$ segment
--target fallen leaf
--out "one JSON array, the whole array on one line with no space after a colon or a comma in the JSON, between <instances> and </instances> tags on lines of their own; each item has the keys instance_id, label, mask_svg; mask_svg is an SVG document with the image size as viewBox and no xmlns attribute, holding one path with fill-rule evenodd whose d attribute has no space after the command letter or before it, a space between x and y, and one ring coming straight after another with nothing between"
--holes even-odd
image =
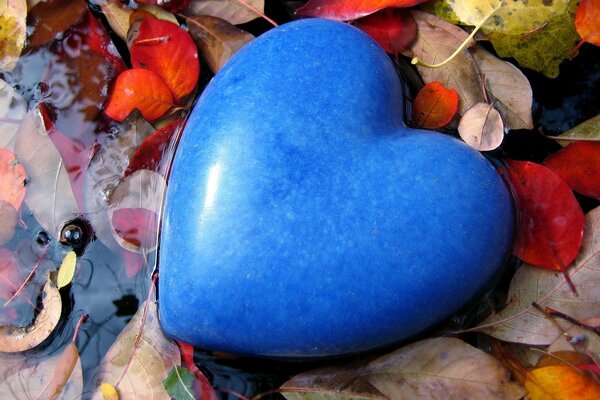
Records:
<instances>
[{"instance_id":1,"label":"fallen leaf","mask_svg":"<svg viewBox=\"0 0 600 400\"><path fill-rule=\"evenodd\" d=\"M72 341L63 351L59 357L57 358L52 377L43 387L42 392L36 397L42 399L55 399L64 398L64 394L60 397L64 390L67 383L71 377L78 364L80 369L81 368L78 350L75 344Z\"/></svg>"},{"instance_id":2,"label":"fallen leaf","mask_svg":"<svg viewBox=\"0 0 600 400\"><path fill-rule=\"evenodd\" d=\"M569 138L573 138L573 140L587 140L585 139L594 140L600 140L600 115L599 115L587 120L563 133L557 137L550 137L555 139L560 138L559 143L564 146L569 143Z\"/></svg>"},{"instance_id":3,"label":"fallen leaf","mask_svg":"<svg viewBox=\"0 0 600 400\"><path fill-rule=\"evenodd\" d=\"M127 41L127 35L130 25L129 21L133 10L129 7L125 5L118 0L109 0L105 3L99 4L103 13L114 33L124 41Z\"/></svg>"},{"instance_id":4,"label":"fallen leaf","mask_svg":"<svg viewBox=\"0 0 600 400\"><path fill-rule=\"evenodd\" d=\"M0 224L0 245L3 245L10 241L14 235L16 230L16 226L19 218L17 212L11 204L5 201L0 200L0 221L2 221ZM2 290L0 289L0 297L2 294ZM1 289L2 284L0 280L0 287Z\"/></svg>"},{"instance_id":5,"label":"fallen leaf","mask_svg":"<svg viewBox=\"0 0 600 400\"><path fill-rule=\"evenodd\" d=\"M119 335L103 359L93 380L97 386L103 383L110 383L117 389L122 399L171 399L162 384L172 367L180 365L180 357L178 347L163 334L158 319L156 306L153 301L149 300L146 322L142 324L146 302L140 308L125 328ZM92 399L102 399L102 393L98 389ZM137 339L140 332L142 337ZM126 368L125 375L121 378Z\"/></svg>"},{"instance_id":6,"label":"fallen leaf","mask_svg":"<svg viewBox=\"0 0 600 400\"><path fill-rule=\"evenodd\" d=\"M119 396L117 391L115 387L112 385L108 383L102 383L100 386L101 393L104 400L119 400Z\"/></svg>"},{"instance_id":7,"label":"fallen leaf","mask_svg":"<svg viewBox=\"0 0 600 400\"><path fill-rule=\"evenodd\" d=\"M217 400L218 398L215 391L206 377L199 369L194 362L194 348L192 345L181 342L177 342L180 349L182 360L182 364L193 373L198 384L194 386L196 396L201 399L206 400Z\"/></svg>"},{"instance_id":8,"label":"fallen leaf","mask_svg":"<svg viewBox=\"0 0 600 400\"><path fill-rule=\"evenodd\" d=\"M27 178L25 169L16 157L15 154L8 150L0 148L0 201L4 201L12 205L15 210L19 210L26 194L26 184Z\"/></svg>"},{"instance_id":9,"label":"fallen leaf","mask_svg":"<svg viewBox=\"0 0 600 400\"><path fill-rule=\"evenodd\" d=\"M24 327L18 327L10 325L6 325L0 326L0 352L13 353L32 349L44 341L53 331L57 325L60 319L62 308L62 303L59 291L48 275L47 281L43 288L42 301L42 309L37 316L31 325Z\"/></svg>"},{"instance_id":10,"label":"fallen leaf","mask_svg":"<svg viewBox=\"0 0 600 400\"><path fill-rule=\"evenodd\" d=\"M39 108L34 108L27 114L20 127L15 140L15 153L27 172L29 179L25 198L25 202L40 225L52 236L58 237L63 224L75 218L79 212L77 204L64 163L52 141L47 134Z\"/></svg>"},{"instance_id":11,"label":"fallen leaf","mask_svg":"<svg viewBox=\"0 0 600 400\"><path fill-rule=\"evenodd\" d=\"M243 24L260 17L260 13L264 13L264 8L265 0L245 0L241 1L235 0L190 0L188 5L182 12L188 16L194 16L207 15L223 19L234 25ZM256 9L258 13L252 10L251 8ZM245 3L251 7L248 7L242 3Z\"/></svg>"},{"instance_id":12,"label":"fallen leaf","mask_svg":"<svg viewBox=\"0 0 600 400\"><path fill-rule=\"evenodd\" d=\"M160 76L170 89L174 97L178 101L193 90L198 80L200 69L196 45L188 32L173 23L157 19L146 18L140 24L139 33L131 45L130 51L133 68L147 68Z\"/></svg>"},{"instance_id":13,"label":"fallen leaf","mask_svg":"<svg viewBox=\"0 0 600 400\"><path fill-rule=\"evenodd\" d=\"M20 124L27 112L27 104L20 94L16 92L11 85L0 79L0 148L4 148L13 151L14 139Z\"/></svg>"},{"instance_id":14,"label":"fallen leaf","mask_svg":"<svg viewBox=\"0 0 600 400\"><path fill-rule=\"evenodd\" d=\"M324 18L342 21L354 20L371 14L388 7L411 7L425 2L427 0L362 0L358 1L354 0L310 0L304 5L296 10L296 14L308 17L313 17Z\"/></svg>"},{"instance_id":15,"label":"fallen leaf","mask_svg":"<svg viewBox=\"0 0 600 400\"><path fill-rule=\"evenodd\" d=\"M138 109L146 119L152 121L158 119L168 111L173 105L173 97L169 88L164 82L160 76L149 70L138 68L123 71L117 78L108 101L105 112L109 117L119 122L125 120L131 113L134 109Z\"/></svg>"},{"instance_id":16,"label":"fallen leaf","mask_svg":"<svg viewBox=\"0 0 600 400\"><path fill-rule=\"evenodd\" d=\"M560 176L574 190L586 196L600 199L600 181L597 179L600 174L600 142L592 142L582 141L572 143L556 153L550 156L544 161L544 165L552 170Z\"/></svg>"},{"instance_id":17,"label":"fallen leaf","mask_svg":"<svg viewBox=\"0 0 600 400\"><path fill-rule=\"evenodd\" d=\"M140 4L139 10L148 12L149 13L158 19L170 22L174 24L179 25L177 18L172 13L168 11L161 6L166 3L162 2L160 7L155 4Z\"/></svg>"},{"instance_id":18,"label":"fallen leaf","mask_svg":"<svg viewBox=\"0 0 600 400\"><path fill-rule=\"evenodd\" d=\"M600 360L600 336L594 332L576 325L572 325L570 328L566 329L566 333L573 339L568 339L567 335L561 334L550 344L547 350L548 353L555 353L561 351L579 351L583 350L586 354L593 356L596 360ZM600 326L600 318L596 317L580 321L590 326L596 327Z\"/></svg>"},{"instance_id":19,"label":"fallen leaf","mask_svg":"<svg viewBox=\"0 0 600 400\"><path fill-rule=\"evenodd\" d=\"M70 30L74 37L76 32L81 35L83 40L82 47L88 46L90 50L94 51L101 55L111 62L114 67L115 75L123 71L127 68L103 23L88 10L82 22ZM103 95L106 96L106 90L103 90Z\"/></svg>"},{"instance_id":20,"label":"fallen leaf","mask_svg":"<svg viewBox=\"0 0 600 400\"><path fill-rule=\"evenodd\" d=\"M283 395L290 399L305 399L320 398L337 399L358 398L381 399L428 399L432 398L455 399L519 399L526 393L523 388L510 381L508 372L496 359L456 338L435 338L420 341L401 348L391 353L378 358L365 366L356 366L352 372L343 367L338 369L328 368L302 373L284 384L281 389Z\"/></svg>"},{"instance_id":21,"label":"fallen leaf","mask_svg":"<svg viewBox=\"0 0 600 400\"><path fill-rule=\"evenodd\" d=\"M503 140L504 136L504 125L499 112L495 109L493 104L481 103L477 103L466 111L460 120L458 127L458 131L462 139L470 146L480 151L490 151L499 147Z\"/></svg>"},{"instance_id":22,"label":"fallen leaf","mask_svg":"<svg viewBox=\"0 0 600 400\"><path fill-rule=\"evenodd\" d=\"M57 285L58 289L68 285L73 279L77 261L77 254L73 251L69 251L64 258L58 271L57 281Z\"/></svg>"},{"instance_id":23,"label":"fallen leaf","mask_svg":"<svg viewBox=\"0 0 600 400\"><path fill-rule=\"evenodd\" d=\"M27 5L26 0L0 0L0 71L10 72L15 66L23 48L26 36L26 27Z\"/></svg>"},{"instance_id":24,"label":"fallen leaf","mask_svg":"<svg viewBox=\"0 0 600 400\"><path fill-rule=\"evenodd\" d=\"M212 72L215 73L222 68L225 63L240 49L255 38L253 35L234 26L225 20L217 17L209 16L193 16L185 19L191 35L197 45L203 59L209 66Z\"/></svg>"},{"instance_id":25,"label":"fallen leaf","mask_svg":"<svg viewBox=\"0 0 600 400\"><path fill-rule=\"evenodd\" d=\"M486 90L491 102L495 102L495 107L499 108L508 129L533 129L532 108L532 103L533 95L531 86L528 80L522 72L512 64L502 60L492 54L480 46L474 46L470 48L470 52L473 57L482 76L485 76L485 84Z\"/></svg>"},{"instance_id":26,"label":"fallen leaf","mask_svg":"<svg viewBox=\"0 0 600 400\"><path fill-rule=\"evenodd\" d=\"M28 23L34 29L28 38L29 42L29 46L34 47L40 46L53 40L59 35L78 22L88 10L85 0L47 0L37 4L28 12Z\"/></svg>"},{"instance_id":27,"label":"fallen leaf","mask_svg":"<svg viewBox=\"0 0 600 400\"><path fill-rule=\"evenodd\" d=\"M136 1L143 4L143 6L151 5L159 8L161 7L172 12L178 11L187 6L189 0L140 0ZM160 4L160 7L156 6Z\"/></svg>"},{"instance_id":28,"label":"fallen leaf","mask_svg":"<svg viewBox=\"0 0 600 400\"><path fill-rule=\"evenodd\" d=\"M433 15L415 10L410 10L418 26L418 32L416 40L408 49L411 57L416 57L430 64L434 64L446 59L468 38L468 34L460 28L445 21ZM459 106L459 113L462 114L473 105L484 101L483 93L481 89L480 74L474 59L466 49L461 51L452 61L439 68L430 68L417 65L418 70L425 83L439 82L446 88L453 89L458 93L460 101Z\"/></svg>"},{"instance_id":29,"label":"fallen leaf","mask_svg":"<svg viewBox=\"0 0 600 400\"><path fill-rule=\"evenodd\" d=\"M554 323L532 306L533 301L544 307L551 307L580 321L600 315L599 287L600 287L600 230L600 207L593 210L586 215L585 236L581 250L570 270L571 279L578 292L577 296L572 292L564 278L556 272L531 266L526 264L518 269L511 282L508 297L507 305L502 311L489 317L476 329L502 340L533 345L547 345L553 342L561 333ZM564 327L571 324L556 318L555 322Z\"/></svg>"},{"instance_id":30,"label":"fallen leaf","mask_svg":"<svg viewBox=\"0 0 600 400\"><path fill-rule=\"evenodd\" d=\"M129 175L116 187L109 200L108 217L112 221L115 240L125 249L138 252L145 252L153 250L157 246L158 230L158 220L166 187L166 180L158 173L148 170L138 170Z\"/></svg>"},{"instance_id":31,"label":"fallen leaf","mask_svg":"<svg viewBox=\"0 0 600 400\"><path fill-rule=\"evenodd\" d=\"M451 89L446 89L440 82L430 82L423 87L418 93L413 103L413 117L417 125L425 128L434 129L440 128L446 125L452 120L458 109L459 103L459 97L455 90Z\"/></svg>"},{"instance_id":32,"label":"fallen leaf","mask_svg":"<svg viewBox=\"0 0 600 400\"><path fill-rule=\"evenodd\" d=\"M569 365L553 365L534 369L530 371L524 385L528 392L527 398L531 400L570 400L574 399L581 400L595 400L600 398L600 384L589 375L584 373Z\"/></svg>"},{"instance_id":33,"label":"fallen leaf","mask_svg":"<svg viewBox=\"0 0 600 400\"><path fill-rule=\"evenodd\" d=\"M582 0L577 9L574 22L576 30L582 41L590 43L600 47L600 3L596 0Z\"/></svg>"},{"instance_id":34,"label":"fallen leaf","mask_svg":"<svg viewBox=\"0 0 600 400\"><path fill-rule=\"evenodd\" d=\"M124 267L127 277L131 278L140 272L148 263L145 254L131 251L125 249L121 247L121 255L122 253Z\"/></svg>"},{"instance_id":35,"label":"fallen leaf","mask_svg":"<svg viewBox=\"0 0 600 400\"><path fill-rule=\"evenodd\" d=\"M167 377L162 383L168 393L171 397L179 400L188 399L194 400L193 390L192 386L195 379L194 375L185 367L174 366Z\"/></svg>"},{"instance_id":36,"label":"fallen leaf","mask_svg":"<svg viewBox=\"0 0 600 400\"><path fill-rule=\"evenodd\" d=\"M388 53L395 55L405 50L415 39L417 32L417 26L414 19L408 10L399 8L388 8L362 18L356 22L355 26L366 32L370 36Z\"/></svg>"},{"instance_id":37,"label":"fallen leaf","mask_svg":"<svg viewBox=\"0 0 600 400\"><path fill-rule=\"evenodd\" d=\"M13 293L17 290L25 278L22 273L16 258L12 251L10 251L4 248L0 248L0 298L7 300L12 297Z\"/></svg>"},{"instance_id":38,"label":"fallen leaf","mask_svg":"<svg viewBox=\"0 0 600 400\"><path fill-rule=\"evenodd\" d=\"M536 163L511 160L507 160L508 177L515 195L516 206L519 211L517 222L517 233L513 253L522 260L535 266L563 271L568 267L578 254L582 242L585 223L585 218L580 206L566 182L550 169Z\"/></svg>"},{"instance_id":39,"label":"fallen leaf","mask_svg":"<svg viewBox=\"0 0 600 400\"><path fill-rule=\"evenodd\" d=\"M171 122L159 129L143 141L143 142L135 151L124 173L124 178L130 175L135 171L144 169L157 172L165 178L167 175L167 169L170 165L170 162L176 148L175 140L180 135L184 125L182 120L176 120Z\"/></svg>"}]
</instances>

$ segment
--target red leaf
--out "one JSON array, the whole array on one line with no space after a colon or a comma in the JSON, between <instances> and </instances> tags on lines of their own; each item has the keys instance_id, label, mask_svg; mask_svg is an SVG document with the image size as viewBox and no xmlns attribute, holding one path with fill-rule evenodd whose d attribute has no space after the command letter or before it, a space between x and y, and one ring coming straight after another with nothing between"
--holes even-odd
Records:
<instances>
[{"instance_id":1,"label":"red leaf","mask_svg":"<svg viewBox=\"0 0 600 400\"><path fill-rule=\"evenodd\" d=\"M600 166L600 142L590 142L583 141L570 144L558 152L545 159L544 164L563 178L572 189L586 196L600 199Z\"/></svg>"},{"instance_id":2,"label":"red leaf","mask_svg":"<svg viewBox=\"0 0 600 400\"><path fill-rule=\"evenodd\" d=\"M174 150L172 143L173 136L179 129L183 128L183 124L181 120L177 120L168 124L155 132L145 140L137 149L132 157L124 175L126 177L137 170L146 169L154 171L166 178L166 170L169 164L167 159L165 163L165 156L170 150Z\"/></svg>"},{"instance_id":3,"label":"red leaf","mask_svg":"<svg viewBox=\"0 0 600 400\"><path fill-rule=\"evenodd\" d=\"M430 82L419 91L413 103L413 116L417 124L425 128L434 129L440 128L448 124L457 112L459 103L459 97L456 91L452 89L446 89L440 82Z\"/></svg>"},{"instance_id":4,"label":"red leaf","mask_svg":"<svg viewBox=\"0 0 600 400\"><path fill-rule=\"evenodd\" d=\"M107 58L114 65L117 74L125 70L126 66L119 54L107 31L99 20L94 17L91 12L88 11L83 22L78 25L75 29L82 33L82 36L86 45L92 50Z\"/></svg>"},{"instance_id":5,"label":"red leaf","mask_svg":"<svg viewBox=\"0 0 600 400\"><path fill-rule=\"evenodd\" d=\"M111 118L120 122L127 118L134 109L138 109L147 120L151 121L160 118L173 104L173 98L171 92L168 87L160 77L155 73L149 70L136 68L134 69L126 70L117 77L110 97L106 107L105 112Z\"/></svg>"},{"instance_id":6,"label":"red leaf","mask_svg":"<svg viewBox=\"0 0 600 400\"><path fill-rule=\"evenodd\" d=\"M177 345L179 346L181 355L182 355L183 365L194 374L199 385L199 388L194 386L195 390L197 388L196 394L197 398L204 400L215 400L219 399L210 383L203 373L198 368L195 363L193 358L194 354L194 347L191 345L180 341L176 341Z\"/></svg>"},{"instance_id":7,"label":"red leaf","mask_svg":"<svg viewBox=\"0 0 600 400\"><path fill-rule=\"evenodd\" d=\"M575 17L575 27L577 32L582 39L582 42L586 42L591 43L597 46L600 46L600 1L596 0L583 0L578 6Z\"/></svg>"},{"instance_id":8,"label":"red leaf","mask_svg":"<svg viewBox=\"0 0 600 400\"><path fill-rule=\"evenodd\" d=\"M149 4L158 5L163 8L169 11L174 12L180 11L182 9L187 6L189 0L137 0L137 3L144 4Z\"/></svg>"},{"instance_id":9,"label":"red leaf","mask_svg":"<svg viewBox=\"0 0 600 400\"><path fill-rule=\"evenodd\" d=\"M556 270L565 271L566 267L574 260L579 251L583 238L585 218L580 206L566 182L558 175L548 168L532 162L507 160L508 177L514 191L518 213L517 230L517 237L513 253L522 260L535 266Z\"/></svg>"},{"instance_id":10,"label":"red leaf","mask_svg":"<svg viewBox=\"0 0 600 400\"><path fill-rule=\"evenodd\" d=\"M82 0L48 0L37 3L28 13L28 25L33 26L33 31L29 36L29 46L36 47L52 41L58 36L79 21L88 10L86 2Z\"/></svg>"},{"instance_id":11,"label":"red leaf","mask_svg":"<svg viewBox=\"0 0 600 400\"><path fill-rule=\"evenodd\" d=\"M9 299L19 287L25 278L20 269L17 260L12 252L4 248L0 248L0 298Z\"/></svg>"},{"instance_id":12,"label":"red leaf","mask_svg":"<svg viewBox=\"0 0 600 400\"><path fill-rule=\"evenodd\" d=\"M303 16L324 18L343 21L357 19L373 13L387 7L410 7L424 2L428 0L311 0L303 6L297 9L296 13Z\"/></svg>"},{"instance_id":13,"label":"red leaf","mask_svg":"<svg viewBox=\"0 0 600 400\"><path fill-rule=\"evenodd\" d=\"M407 48L415 39L417 31L417 25L411 13L404 9L389 8L363 18L356 22L356 26L363 30L379 43L386 52L395 55Z\"/></svg>"},{"instance_id":14,"label":"red leaf","mask_svg":"<svg viewBox=\"0 0 600 400\"><path fill-rule=\"evenodd\" d=\"M155 212L144 208L124 208L113 211L112 222L116 233L124 240L138 247L149 248L155 244L158 233L158 217Z\"/></svg>"},{"instance_id":15,"label":"red leaf","mask_svg":"<svg viewBox=\"0 0 600 400\"><path fill-rule=\"evenodd\" d=\"M25 196L26 190L25 184L26 178L26 172L23 166L18 161L14 153L1 147L0 150L0 200L5 201L13 206L15 210L19 210Z\"/></svg>"},{"instance_id":16,"label":"red leaf","mask_svg":"<svg viewBox=\"0 0 600 400\"><path fill-rule=\"evenodd\" d=\"M154 72L163 79L177 100L190 93L196 85L199 75L199 63L197 49L189 33L171 22L152 18L145 18L140 26L138 35L131 46L131 61L134 68L146 68Z\"/></svg>"}]
</instances>

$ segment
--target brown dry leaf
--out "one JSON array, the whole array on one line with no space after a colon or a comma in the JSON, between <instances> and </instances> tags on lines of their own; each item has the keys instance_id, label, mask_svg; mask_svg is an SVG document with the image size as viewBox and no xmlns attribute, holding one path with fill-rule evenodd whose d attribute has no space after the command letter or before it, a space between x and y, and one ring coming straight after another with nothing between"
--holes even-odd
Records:
<instances>
[{"instance_id":1,"label":"brown dry leaf","mask_svg":"<svg viewBox=\"0 0 600 400\"><path fill-rule=\"evenodd\" d=\"M191 16L207 15L221 18L234 25L243 24L261 16L248 7L242 4L242 1L234 0L190 0L188 5L183 11L184 15ZM264 13L264 6L265 0L242 0L247 4L262 13Z\"/></svg>"},{"instance_id":2,"label":"brown dry leaf","mask_svg":"<svg viewBox=\"0 0 600 400\"><path fill-rule=\"evenodd\" d=\"M75 218L79 212L78 208L68 175L62 159L54 144L48 135L39 109L34 107L26 116L20 126L15 139L15 153L27 172L29 179L25 198L25 202L41 226L51 235L58 238L62 224Z\"/></svg>"},{"instance_id":3,"label":"brown dry leaf","mask_svg":"<svg viewBox=\"0 0 600 400\"><path fill-rule=\"evenodd\" d=\"M39 359L23 357L10 357L4 356L0 358L0 398L5 399L25 400L36 399L48 399L75 400L81 398L83 389L83 380L81 363L76 346L72 342L59 354L48 358L44 358L38 363Z\"/></svg>"},{"instance_id":4,"label":"brown dry leaf","mask_svg":"<svg viewBox=\"0 0 600 400\"><path fill-rule=\"evenodd\" d=\"M119 335L100 364L98 372L94 379L96 390L93 399L98 400L103 398L100 387L102 383L110 383L117 389L121 399L150 399L157 400L162 399L171 400L162 383L173 366L179 366L181 363L179 350L176 344L164 335L159 324L156 305L149 299L148 310L145 322L142 327L143 314L146 303L142 304L130 322ZM137 347L136 340L141 329L143 331ZM121 376L128 365L125 375Z\"/></svg>"},{"instance_id":5,"label":"brown dry leaf","mask_svg":"<svg viewBox=\"0 0 600 400\"><path fill-rule=\"evenodd\" d=\"M0 0L0 71L5 71L10 72L15 66L23 48L26 36L27 1L23 0Z\"/></svg>"},{"instance_id":6,"label":"brown dry leaf","mask_svg":"<svg viewBox=\"0 0 600 400\"><path fill-rule=\"evenodd\" d=\"M43 308L37 316L33 324L25 327L17 327L10 325L0 326L0 352L12 353L19 352L31 349L43 342L54 330L60 319L62 308L62 302L58 289L49 276L43 290L42 296Z\"/></svg>"},{"instance_id":7,"label":"brown dry leaf","mask_svg":"<svg viewBox=\"0 0 600 400\"><path fill-rule=\"evenodd\" d=\"M411 57L417 57L430 64L438 63L446 59L468 38L468 34L461 29L431 14L413 10L412 14L418 26L418 33L415 41L408 50ZM458 54L450 63L438 68L429 68L418 65L417 68L425 83L439 81L444 87L453 89L458 93L460 98L459 113L463 114L469 108L475 104L484 101L483 93L481 87L479 70L471 54L465 49Z\"/></svg>"},{"instance_id":8,"label":"brown dry leaf","mask_svg":"<svg viewBox=\"0 0 600 400\"><path fill-rule=\"evenodd\" d=\"M480 151L490 151L499 147L503 140L504 136L504 126L499 112L495 109L493 104L481 103L477 103L466 111L460 120L458 130L461 137L468 145Z\"/></svg>"},{"instance_id":9,"label":"brown dry leaf","mask_svg":"<svg viewBox=\"0 0 600 400\"><path fill-rule=\"evenodd\" d=\"M221 69L224 64L240 49L255 38L253 35L236 27L225 20L217 17L207 16L195 16L186 19L190 34L196 43L200 51L202 57L207 63L214 73Z\"/></svg>"},{"instance_id":10,"label":"brown dry leaf","mask_svg":"<svg viewBox=\"0 0 600 400\"><path fill-rule=\"evenodd\" d=\"M568 270L570 277L578 292L578 297L573 293L561 273L524 264L516 273L511 282L508 297L508 304L502 311L487 318L477 329L501 340L536 345L549 345L562 333L552 322L531 305L535 301L543 307L547 306L579 320L590 318L600 315L600 206L586 214L585 237L579 254ZM564 327L571 325L560 319L554 320Z\"/></svg>"},{"instance_id":11,"label":"brown dry leaf","mask_svg":"<svg viewBox=\"0 0 600 400\"><path fill-rule=\"evenodd\" d=\"M133 12L133 10L120 2L119 0L108 0L106 3L100 4L101 9L113 31L125 42L127 39L127 34L130 24L130 17Z\"/></svg>"},{"instance_id":12,"label":"brown dry leaf","mask_svg":"<svg viewBox=\"0 0 600 400\"><path fill-rule=\"evenodd\" d=\"M18 221L18 216L17 212L13 206L9 203L5 201L0 200L0 245L3 245L11 240L16 230L16 226Z\"/></svg>"},{"instance_id":13,"label":"brown dry leaf","mask_svg":"<svg viewBox=\"0 0 600 400\"><path fill-rule=\"evenodd\" d=\"M565 336L561 334L550 345L547 350L550 353L555 353L561 351L572 351L584 348L587 353L593 356L596 360L600 360L600 336L595 333L576 325L573 325L565 331L573 338L576 340L577 346L567 340ZM590 326L596 327L600 326L600 317L596 317L580 321Z\"/></svg>"},{"instance_id":14,"label":"brown dry leaf","mask_svg":"<svg viewBox=\"0 0 600 400\"><path fill-rule=\"evenodd\" d=\"M12 87L3 80L0 79L0 148L4 148L12 151L14 147L14 138L18 130L20 124L27 112L27 104L23 98Z\"/></svg>"},{"instance_id":15,"label":"brown dry leaf","mask_svg":"<svg viewBox=\"0 0 600 400\"><path fill-rule=\"evenodd\" d=\"M47 0L37 4L28 12L28 21L33 30L29 37L29 46L34 47L40 46L53 40L59 35L78 22L88 10L85 0Z\"/></svg>"},{"instance_id":16,"label":"brown dry leaf","mask_svg":"<svg viewBox=\"0 0 600 400\"><path fill-rule=\"evenodd\" d=\"M490 101L496 101L495 105L499 108L508 129L533 129L532 110L532 91L530 83L523 73L516 67L510 63L502 60L495 56L491 53L479 46L474 46L469 50L478 67L481 74L485 76L485 83L487 92L490 97Z\"/></svg>"}]
</instances>

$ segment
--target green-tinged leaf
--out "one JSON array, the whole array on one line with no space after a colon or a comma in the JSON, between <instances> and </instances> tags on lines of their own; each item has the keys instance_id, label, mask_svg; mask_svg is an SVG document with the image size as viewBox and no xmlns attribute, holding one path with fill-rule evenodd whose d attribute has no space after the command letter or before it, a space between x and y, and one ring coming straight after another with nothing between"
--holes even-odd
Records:
<instances>
[{"instance_id":1,"label":"green-tinged leaf","mask_svg":"<svg viewBox=\"0 0 600 400\"><path fill-rule=\"evenodd\" d=\"M422 5L421 8L422 10L435 15L453 24L459 24L460 20L450 5L448 0L430 0Z\"/></svg>"},{"instance_id":2,"label":"green-tinged leaf","mask_svg":"<svg viewBox=\"0 0 600 400\"><path fill-rule=\"evenodd\" d=\"M10 72L15 66L23 48L26 36L26 27L27 5L26 0L0 0L0 71L6 71Z\"/></svg>"},{"instance_id":3,"label":"green-tinged leaf","mask_svg":"<svg viewBox=\"0 0 600 400\"><path fill-rule=\"evenodd\" d=\"M187 399L194 400L193 390L192 385L195 379L194 375L185 367L174 366L169 373L168 377L162 383L170 396L178 400L182 400Z\"/></svg>"},{"instance_id":4,"label":"green-tinged leaf","mask_svg":"<svg viewBox=\"0 0 600 400\"><path fill-rule=\"evenodd\" d=\"M597 116L585 121L571 129L558 136L558 138L563 139L573 138L575 140L600 140L600 115ZM564 140L558 140L559 143L564 146L568 145L572 141Z\"/></svg>"},{"instance_id":5,"label":"green-tinged leaf","mask_svg":"<svg viewBox=\"0 0 600 400\"><path fill-rule=\"evenodd\" d=\"M76 253L70 250L64 258L58 271L57 284L58 289L68 285L72 281L76 265L77 259Z\"/></svg>"}]
</instances>

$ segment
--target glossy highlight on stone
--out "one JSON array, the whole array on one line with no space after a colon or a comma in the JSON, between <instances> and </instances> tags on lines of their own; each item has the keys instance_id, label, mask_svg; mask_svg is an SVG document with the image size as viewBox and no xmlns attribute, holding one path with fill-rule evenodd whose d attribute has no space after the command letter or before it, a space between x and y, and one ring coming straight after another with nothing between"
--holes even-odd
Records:
<instances>
[{"instance_id":1,"label":"glossy highlight on stone","mask_svg":"<svg viewBox=\"0 0 600 400\"><path fill-rule=\"evenodd\" d=\"M169 182L163 219L159 264L159 303L161 323L167 335L206 349L252 356L301 358L322 357L361 352L401 341L440 323L483 291L500 269L513 241L514 213L510 193L495 168L483 155L450 136L406 127L403 122L403 95L399 78L387 55L366 34L347 24L316 19L296 21L267 32L241 50L210 83L195 106L177 150Z\"/></svg>"}]
</instances>

